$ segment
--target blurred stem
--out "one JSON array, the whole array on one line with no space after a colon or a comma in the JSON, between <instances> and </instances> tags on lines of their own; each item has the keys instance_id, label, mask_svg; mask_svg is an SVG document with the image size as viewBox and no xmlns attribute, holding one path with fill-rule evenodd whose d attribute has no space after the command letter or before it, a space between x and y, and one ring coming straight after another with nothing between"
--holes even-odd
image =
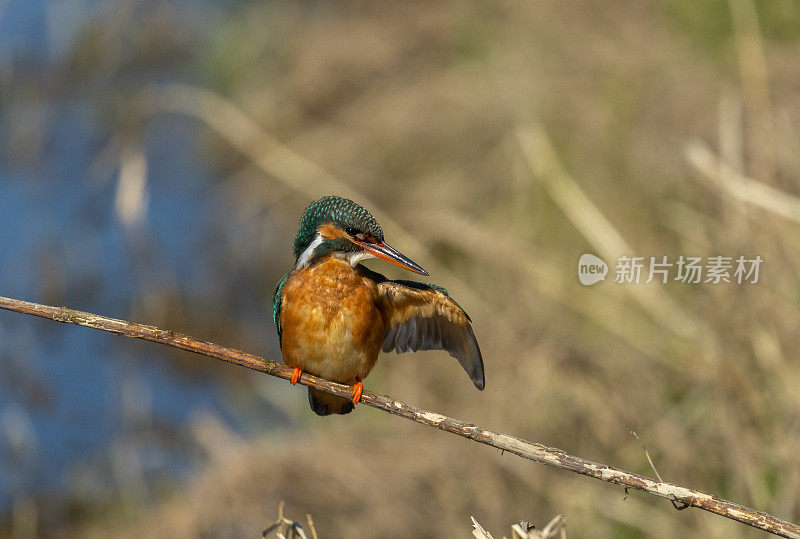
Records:
<instances>
[{"instance_id":1,"label":"blurred stem","mask_svg":"<svg viewBox=\"0 0 800 539\"><path fill-rule=\"evenodd\" d=\"M780 536L800 539L800 527L771 515L699 491L649 478L571 455L561 450L481 428L475 425L403 403L386 396L364 391L361 400L364 404L404 418L482 443L539 463L570 471L658 496L687 506L696 507ZM274 361L163 329L66 308L50 306L8 298L0 297L0 308L26 314L156 342L232 363L287 380L291 379L291 369ZM299 383L342 397L350 398L352 388L304 373Z\"/></svg>"},{"instance_id":2,"label":"blurred stem","mask_svg":"<svg viewBox=\"0 0 800 539\"><path fill-rule=\"evenodd\" d=\"M533 124L518 129L517 134L520 149L532 173L543 182L548 194L588 242L606 259L615 260L619 257L631 255L634 250L564 167L544 128L539 125ZM695 319L682 309L672 298L657 287L635 287L625 289L640 306L646 312L663 327L681 338L691 339L701 334L702 321Z\"/></svg>"},{"instance_id":3,"label":"blurred stem","mask_svg":"<svg viewBox=\"0 0 800 539\"><path fill-rule=\"evenodd\" d=\"M775 140L769 92L769 78L756 8L752 0L729 0L741 80L747 113L749 153L752 161L751 174L760 181L771 182L776 172Z\"/></svg>"},{"instance_id":4,"label":"blurred stem","mask_svg":"<svg viewBox=\"0 0 800 539\"><path fill-rule=\"evenodd\" d=\"M763 209L796 223L800 223L800 198L756 180L739 174L714 154L706 145L699 141L693 141L686 146L685 151L686 158L695 169L702 173L701 176L725 191L733 197L746 203Z\"/></svg>"}]
</instances>

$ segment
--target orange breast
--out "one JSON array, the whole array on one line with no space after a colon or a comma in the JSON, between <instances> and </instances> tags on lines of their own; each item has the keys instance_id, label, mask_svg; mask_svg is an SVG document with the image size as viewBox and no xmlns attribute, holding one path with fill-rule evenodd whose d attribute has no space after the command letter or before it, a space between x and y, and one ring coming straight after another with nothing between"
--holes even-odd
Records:
<instances>
[{"instance_id":1,"label":"orange breast","mask_svg":"<svg viewBox=\"0 0 800 539\"><path fill-rule=\"evenodd\" d=\"M285 285L281 310L282 348L285 363L291 367L298 367L309 373L340 383L353 384L356 377L364 379L375 364L385 333L385 323L378 307L377 287L373 281L356 273L347 262L332 257L312 266L295 271Z\"/></svg>"}]
</instances>

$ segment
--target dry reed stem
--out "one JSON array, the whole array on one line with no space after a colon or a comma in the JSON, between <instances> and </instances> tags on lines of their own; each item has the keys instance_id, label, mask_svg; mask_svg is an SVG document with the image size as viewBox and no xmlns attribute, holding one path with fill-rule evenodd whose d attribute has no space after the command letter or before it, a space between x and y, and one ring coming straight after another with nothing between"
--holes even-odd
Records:
<instances>
[{"instance_id":1,"label":"dry reed stem","mask_svg":"<svg viewBox=\"0 0 800 539\"><path fill-rule=\"evenodd\" d=\"M312 517L311 514L307 513L306 516L309 527L312 537L312 539L319 539L318 536L314 522Z\"/></svg>"},{"instance_id":2,"label":"dry reed stem","mask_svg":"<svg viewBox=\"0 0 800 539\"><path fill-rule=\"evenodd\" d=\"M707 179L737 199L761 208L792 221L800 223L800 199L787 193L758 181L744 176L738 173L718 158L714 154L708 147L698 140L689 144L685 151L688 161Z\"/></svg>"},{"instance_id":3,"label":"dry reed stem","mask_svg":"<svg viewBox=\"0 0 800 539\"><path fill-rule=\"evenodd\" d=\"M647 477L577 457L561 450L500 433L489 431L475 425L403 403L386 396L364 391L361 402L389 413L503 450L533 461L584 475L645 492L676 502L699 508L780 536L800 539L800 526L780 519L772 515L681 486L653 480ZM0 308L66 323L84 326L167 345L225 361L287 380L291 379L291 370L285 365L238 350L195 339L186 335L154 327L61 307L49 306L0 296ZM350 397L351 387L304 374L299 383L342 397Z\"/></svg>"},{"instance_id":4,"label":"dry reed stem","mask_svg":"<svg viewBox=\"0 0 800 539\"><path fill-rule=\"evenodd\" d=\"M511 539L566 539L566 520L564 515L559 514L540 530L537 529L529 523L524 521L519 522L511 526ZM492 535L473 517L471 517L473 528L472 534L477 539L494 539ZM507 539L504 535L503 539Z\"/></svg>"},{"instance_id":5,"label":"dry reed stem","mask_svg":"<svg viewBox=\"0 0 800 539\"><path fill-rule=\"evenodd\" d=\"M564 169L557 154L544 130L539 125L518 129L517 137L521 151L534 175L542 181L549 195L583 236L604 258L614 260L621 256L634 256L634 251L600 210L583 191L578 184ZM644 286L631 286L624 288L653 319L678 336L685 338L691 338L697 335L701 322L682 310L676 302L659 288Z\"/></svg>"},{"instance_id":6,"label":"dry reed stem","mask_svg":"<svg viewBox=\"0 0 800 539\"><path fill-rule=\"evenodd\" d=\"M278 517L275 522L262 532L262 537L266 539L271 532L275 531L276 535L279 539L308 539L308 538L301 526L285 516L285 502L281 501L279 505ZM313 537L316 539L316 532ZM311 517L307 515L310 521Z\"/></svg>"},{"instance_id":7,"label":"dry reed stem","mask_svg":"<svg viewBox=\"0 0 800 539\"><path fill-rule=\"evenodd\" d=\"M752 175L760 180L768 182L772 180L777 170L777 158L775 152L775 138L771 108L768 71L756 8L753 0L728 0L732 20L742 88L745 99L748 127L748 153L752 160Z\"/></svg>"}]
</instances>

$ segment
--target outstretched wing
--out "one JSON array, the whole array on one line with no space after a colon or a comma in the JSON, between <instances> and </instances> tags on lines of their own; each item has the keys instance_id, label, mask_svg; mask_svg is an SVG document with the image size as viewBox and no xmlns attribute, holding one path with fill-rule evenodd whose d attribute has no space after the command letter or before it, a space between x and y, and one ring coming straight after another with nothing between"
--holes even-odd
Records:
<instances>
[{"instance_id":1,"label":"outstretched wing","mask_svg":"<svg viewBox=\"0 0 800 539\"><path fill-rule=\"evenodd\" d=\"M387 331L382 348L384 352L395 351L399 353L424 350L445 350L458 360L477 388L482 390L485 384L484 371L482 356L471 325L471 320L464 310L450 297L445 289L439 286L411 281L396 281L384 280L377 283L382 309L387 325Z\"/></svg>"}]
</instances>

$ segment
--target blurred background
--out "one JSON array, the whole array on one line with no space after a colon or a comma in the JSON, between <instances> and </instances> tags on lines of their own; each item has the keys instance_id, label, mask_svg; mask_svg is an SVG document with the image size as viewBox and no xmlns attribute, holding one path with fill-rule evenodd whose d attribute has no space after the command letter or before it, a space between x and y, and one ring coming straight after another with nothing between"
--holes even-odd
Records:
<instances>
[{"instance_id":1,"label":"blurred background","mask_svg":"<svg viewBox=\"0 0 800 539\"><path fill-rule=\"evenodd\" d=\"M424 267L470 312L486 363L487 389L479 394L454 360L442 352L383 356L365 386L403 401L652 477L636 430L665 480L716 494L796 522L800 519L800 234L800 4L793 0L662 0L634 3L567 1L338 2L129 0L0 0L0 294L148 323L279 360L270 302L275 284L292 263L291 246L301 212L310 201L327 194L347 195L374 211L390 242ZM319 418L309 411L304 388L175 349L0 311L0 536L255 536L275 520L281 500L290 519L311 514L321 537L467 537L472 516L498 537L519 519L542 525L564 513L569 537L760 537L762 533L698 510L676 512L666 501L532 463L362 406L349 416ZM762 256L758 284L614 284L614 261L620 256ZM590 288L580 285L575 268L582 253L595 253L612 266L607 280ZM391 277L410 277L383 263L368 263Z\"/></svg>"}]
</instances>

